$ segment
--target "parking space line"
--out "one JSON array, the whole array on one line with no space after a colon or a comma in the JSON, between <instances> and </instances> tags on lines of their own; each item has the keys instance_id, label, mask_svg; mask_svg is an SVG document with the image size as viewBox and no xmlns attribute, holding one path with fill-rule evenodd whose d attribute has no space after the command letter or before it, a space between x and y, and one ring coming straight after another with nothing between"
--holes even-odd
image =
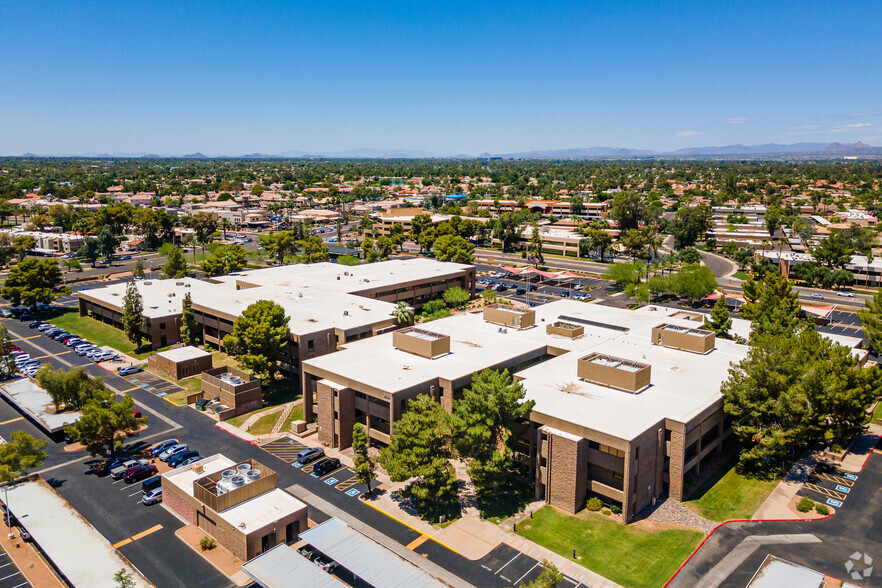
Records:
<instances>
[{"instance_id":1,"label":"parking space line","mask_svg":"<svg viewBox=\"0 0 882 588\"><path fill-rule=\"evenodd\" d=\"M520 585L520 582L538 566L541 565L540 562L537 561L534 566L530 568L527 572L516 581L515 580L514 584Z\"/></svg>"},{"instance_id":2,"label":"parking space line","mask_svg":"<svg viewBox=\"0 0 882 588\"><path fill-rule=\"evenodd\" d=\"M341 466L328 474L322 478L320 479L324 480L330 477L337 472L342 470L343 468L344 470L346 466Z\"/></svg>"},{"instance_id":3,"label":"parking space line","mask_svg":"<svg viewBox=\"0 0 882 588\"><path fill-rule=\"evenodd\" d=\"M521 555L521 552L518 552L514 557L496 571L495 574L499 574L502 570L516 559Z\"/></svg>"},{"instance_id":4,"label":"parking space line","mask_svg":"<svg viewBox=\"0 0 882 588\"><path fill-rule=\"evenodd\" d=\"M414 550L425 542L430 538L426 535L421 535L419 537L407 545L406 548L410 550Z\"/></svg>"},{"instance_id":5,"label":"parking space line","mask_svg":"<svg viewBox=\"0 0 882 588\"><path fill-rule=\"evenodd\" d=\"M6 421L0 422L0 425L4 425L19 421L24 419L23 415Z\"/></svg>"},{"instance_id":6,"label":"parking space line","mask_svg":"<svg viewBox=\"0 0 882 588\"><path fill-rule=\"evenodd\" d=\"M16 572L14 573L9 575L2 578L0 578L0 581L6 580L10 578L14 577L18 575L21 575L21 572Z\"/></svg>"},{"instance_id":7,"label":"parking space line","mask_svg":"<svg viewBox=\"0 0 882 588\"><path fill-rule=\"evenodd\" d=\"M818 473L817 476L824 479L828 480L837 484L843 485L851 487L854 485L854 482L845 478L829 474L822 473Z\"/></svg>"}]
</instances>

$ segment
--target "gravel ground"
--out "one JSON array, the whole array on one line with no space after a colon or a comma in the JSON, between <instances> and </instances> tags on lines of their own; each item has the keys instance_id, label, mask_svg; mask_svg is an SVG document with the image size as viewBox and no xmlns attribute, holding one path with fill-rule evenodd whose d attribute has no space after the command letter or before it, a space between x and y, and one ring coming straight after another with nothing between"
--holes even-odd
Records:
<instances>
[{"instance_id":1,"label":"gravel ground","mask_svg":"<svg viewBox=\"0 0 882 588\"><path fill-rule=\"evenodd\" d=\"M639 513L637 518L655 522L675 523L690 526L708 535L718 523L705 519L677 501L666 498L657 502L655 506L649 505Z\"/></svg>"}]
</instances>

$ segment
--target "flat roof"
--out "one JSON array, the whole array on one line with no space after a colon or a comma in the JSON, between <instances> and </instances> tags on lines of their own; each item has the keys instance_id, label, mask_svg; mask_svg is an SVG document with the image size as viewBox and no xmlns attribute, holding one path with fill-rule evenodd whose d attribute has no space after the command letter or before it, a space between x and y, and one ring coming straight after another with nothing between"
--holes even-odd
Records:
<instances>
[{"instance_id":1,"label":"flat roof","mask_svg":"<svg viewBox=\"0 0 882 588\"><path fill-rule=\"evenodd\" d=\"M80 411L67 411L60 413L56 413L54 404L49 394L34 381L29 378L20 378L0 384L0 393L39 423L42 427L50 433L61 431L66 425L70 425L78 421L82 416Z\"/></svg>"},{"instance_id":2,"label":"flat roof","mask_svg":"<svg viewBox=\"0 0 882 588\"><path fill-rule=\"evenodd\" d=\"M239 463L232 460L221 454L215 454L183 467L179 467L162 474L163 480L172 484L190 496L193 497L193 487L196 480L208 475L227 469L235 467ZM195 471L196 466L201 466L201 471Z\"/></svg>"},{"instance_id":3,"label":"flat roof","mask_svg":"<svg viewBox=\"0 0 882 588\"><path fill-rule=\"evenodd\" d=\"M207 351L199 349L193 346L185 346L178 348L157 352L157 355L176 363L189 360L196 359L212 355Z\"/></svg>"},{"instance_id":4,"label":"flat roof","mask_svg":"<svg viewBox=\"0 0 882 588\"><path fill-rule=\"evenodd\" d=\"M178 279L168 279L134 280L136 287L142 297L143 307L143 317L148 318L159 318L181 314L183 298L188 291L193 296L199 292L213 289L211 283L186 277ZM130 281L103 287L78 291L78 295L89 298L122 311L127 286Z\"/></svg>"},{"instance_id":5,"label":"flat roof","mask_svg":"<svg viewBox=\"0 0 882 588\"><path fill-rule=\"evenodd\" d=\"M352 381L392 393L408 389L439 378L455 380L526 354L543 352L545 345L542 341L533 341L514 335L515 330L484 322L480 314L459 314L417 327L450 338L450 352L434 359L422 357L394 347L392 332L346 344L339 351L304 361L303 365L324 370Z\"/></svg>"},{"instance_id":6,"label":"flat roof","mask_svg":"<svg viewBox=\"0 0 882 588\"><path fill-rule=\"evenodd\" d=\"M307 508L305 504L283 490L276 488L217 513L220 517L236 528L247 534L273 523L284 517Z\"/></svg>"},{"instance_id":7,"label":"flat roof","mask_svg":"<svg viewBox=\"0 0 882 588\"><path fill-rule=\"evenodd\" d=\"M291 586L294 578L301 585L313 588L341 588L346 585L332 575L325 572L286 544L280 544L242 565L242 571L263 588L285 588Z\"/></svg>"},{"instance_id":8,"label":"flat roof","mask_svg":"<svg viewBox=\"0 0 882 588\"><path fill-rule=\"evenodd\" d=\"M366 582L386 588L431 588L445 586L426 572L349 526L340 519L333 518L300 534L301 538L317 549Z\"/></svg>"},{"instance_id":9,"label":"flat roof","mask_svg":"<svg viewBox=\"0 0 882 588\"><path fill-rule=\"evenodd\" d=\"M778 588L784 586L791 588L821 588L824 584L824 574L794 563L768 554L762 565L746 587L749 588Z\"/></svg>"},{"instance_id":10,"label":"flat roof","mask_svg":"<svg viewBox=\"0 0 882 588\"><path fill-rule=\"evenodd\" d=\"M114 549L110 543L75 510L71 507L66 500L41 479L37 478L8 487L10 509L24 526L45 554L73 585L94 588L114 588L118 585L113 581L113 573L122 568L131 574L135 587L153 587L135 568Z\"/></svg>"}]
</instances>

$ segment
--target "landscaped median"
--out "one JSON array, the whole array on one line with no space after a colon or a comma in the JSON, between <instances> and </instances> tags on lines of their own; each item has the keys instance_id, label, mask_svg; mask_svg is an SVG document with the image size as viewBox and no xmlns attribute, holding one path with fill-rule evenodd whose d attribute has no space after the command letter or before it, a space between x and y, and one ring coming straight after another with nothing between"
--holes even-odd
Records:
<instances>
[{"instance_id":1,"label":"landscaped median","mask_svg":"<svg viewBox=\"0 0 882 588\"><path fill-rule=\"evenodd\" d=\"M599 513L584 511L575 515L569 515L551 506L545 506L534 513L533 517L518 524L516 533L625 587L641 588L660 587L675 573L680 565L694 550L704 537L702 533L659 523L637 523L624 526ZM579 559L573 559L574 550Z\"/></svg>"}]
</instances>

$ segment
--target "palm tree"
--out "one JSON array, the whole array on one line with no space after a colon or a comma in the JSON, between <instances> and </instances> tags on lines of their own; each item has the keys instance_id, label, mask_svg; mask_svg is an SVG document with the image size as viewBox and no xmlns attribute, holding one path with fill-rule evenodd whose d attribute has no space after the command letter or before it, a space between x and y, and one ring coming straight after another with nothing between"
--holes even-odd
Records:
<instances>
[{"instance_id":1,"label":"palm tree","mask_svg":"<svg viewBox=\"0 0 882 588\"><path fill-rule=\"evenodd\" d=\"M231 227L231 225L230 221L226 218L222 218L220 222L221 227L223 232L223 240L225 241L227 237L226 235L226 231Z\"/></svg>"},{"instance_id":2,"label":"palm tree","mask_svg":"<svg viewBox=\"0 0 882 588\"><path fill-rule=\"evenodd\" d=\"M405 301L399 301L392 313L395 318L398 325L403 325L412 322L414 315L414 309L408 305Z\"/></svg>"}]
</instances>

